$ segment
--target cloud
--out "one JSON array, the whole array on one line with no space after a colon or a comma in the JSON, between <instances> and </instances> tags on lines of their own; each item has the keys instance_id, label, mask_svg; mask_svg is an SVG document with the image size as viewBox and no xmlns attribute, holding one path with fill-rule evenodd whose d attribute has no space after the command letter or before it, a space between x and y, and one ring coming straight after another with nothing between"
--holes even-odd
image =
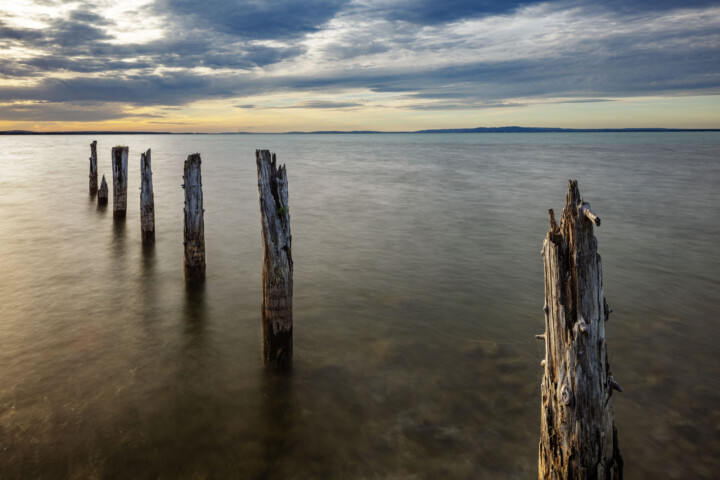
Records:
<instances>
[{"instance_id":1,"label":"cloud","mask_svg":"<svg viewBox=\"0 0 720 480\"><path fill-rule=\"evenodd\" d=\"M364 106L364 104L358 102L340 101L318 100L309 100L285 105L257 105L251 104L239 105L235 105L236 108L245 109L317 109L326 109L330 110L347 109L354 109Z\"/></svg>"},{"instance_id":2,"label":"cloud","mask_svg":"<svg viewBox=\"0 0 720 480\"><path fill-rule=\"evenodd\" d=\"M219 31L237 37L250 40L276 39L292 39L307 33L318 31L325 22L334 17L346 2L342 0L279 0L267 1L245 0L158 0L155 4L155 11L159 14L167 17L187 28L209 31Z\"/></svg>"},{"instance_id":3,"label":"cloud","mask_svg":"<svg viewBox=\"0 0 720 480\"><path fill-rule=\"evenodd\" d=\"M613 102L618 100L610 99L606 99L598 98L596 99L581 99L567 100L563 100L552 102L555 103L562 104L585 103L594 103Z\"/></svg>"},{"instance_id":4,"label":"cloud","mask_svg":"<svg viewBox=\"0 0 720 480\"><path fill-rule=\"evenodd\" d=\"M376 0L368 2L370 10L374 15L393 20L398 20L425 25L436 25L463 19L510 13L523 4L536 3L519 0L445 0L441 2L434 0Z\"/></svg>"},{"instance_id":5,"label":"cloud","mask_svg":"<svg viewBox=\"0 0 720 480\"><path fill-rule=\"evenodd\" d=\"M152 62L146 61L125 61L114 59L111 57L100 58L92 57L74 58L61 55L48 55L44 56L37 56L22 62L25 67L34 67L34 72L69 71L79 73L102 72L135 69L149 69L155 66Z\"/></svg>"},{"instance_id":6,"label":"cloud","mask_svg":"<svg viewBox=\"0 0 720 480\"><path fill-rule=\"evenodd\" d=\"M40 18L47 24L43 29L16 26L8 23L13 17L0 18L0 46L22 48L22 54L10 56L13 66L12 72L3 71L4 75L23 76L26 70L47 73L59 71L81 73L137 69L174 68L249 69L278 62L301 53L298 46L279 44L263 44L256 39L248 40L218 31L208 24L206 29L194 27L188 29L182 24L183 17L168 20L165 34L162 38L136 43L118 42L115 36L118 27L115 22L90 10L75 9L61 17L50 19ZM198 12L203 12L204 8L198 8Z\"/></svg>"},{"instance_id":7,"label":"cloud","mask_svg":"<svg viewBox=\"0 0 720 480\"><path fill-rule=\"evenodd\" d=\"M243 92L237 76L210 76L180 72L175 72L162 75L130 75L118 77L79 77L68 79L46 78L36 85L27 87L0 87L0 101L23 100L39 100L49 102L78 102L93 103L116 102L135 105L182 105L206 98L219 98L232 96Z\"/></svg>"},{"instance_id":8,"label":"cloud","mask_svg":"<svg viewBox=\"0 0 720 480\"><path fill-rule=\"evenodd\" d=\"M716 0L686 0L681 3L676 0L636 0L629 2L625 0L606 0L600 3L588 0L573 0L558 2L552 2L533 0L445 0L441 2L434 0L367 0L362 4L373 17L408 22L421 25L438 25L470 19L512 14L520 8L538 5L552 6L563 9L580 8L594 8L599 5L598 10L613 11L620 15L631 15L642 13L673 10L680 8L703 8L717 5Z\"/></svg>"},{"instance_id":9,"label":"cloud","mask_svg":"<svg viewBox=\"0 0 720 480\"><path fill-rule=\"evenodd\" d=\"M46 114L53 118L65 111L73 119L85 112L99 117L128 114L128 110L97 111L87 105L180 106L203 100L230 98L236 108L276 108L244 102L241 98L279 92L300 96L305 93L321 94L322 100L306 100L278 108L359 109L369 105L388 104L412 110L446 110L518 107L537 101L600 102L608 97L720 93L720 8L712 1L690 0L682 4L665 0L629 2L614 0L600 4L579 0L553 2L390 0L224 1L156 0L126 18L144 18L159 34L128 41L122 34L124 15L114 14L98 1L72 7L50 2L59 13L26 18L0 12L0 46L6 51L0 62L0 102L46 102L45 106L5 108L0 112L5 118ZM333 96L348 91L363 92L363 103ZM27 20L42 23L46 28L27 27ZM129 32L142 32L145 21ZM82 106L75 110L68 107L72 102ZM47 102L59 104L54 110Z\"/></svg>"},{"instance_id":10,"label":"cloud","mask_svg":"<svg viewBox=\"0 0 720 480\"><path fill-rule=\"evenodd\" d=\"M353 102L325 101L304 101L292 106L295 108L302 108L325 109L342 109L351 108L362 107L363 103Z\"/></svg>"},{"instance_id":11,"label":"cloud","mask_svg":"<svg viewBox=\"0 0 720 480\"><path fill-rule=\"evenodd\" d=\"M529 105L526 103L517 103L519 102L507 103L500 102L482 103L471 102L465 103L460 103L440 102L442 103L419 104L415 104L408 107L412 110L422 110L427 111L438 110L442 111L459 110L474 110L503 108L523 107Z\"/></svg>"},{"instance_id":12,"label":"cloud","mask_svg":"<svg viewBox=\"0 0 720 480\"><path fill-rule=\"evenodd\" d=\"M7 40L12 40L24 42L32 42L45 38L42 32L33 29L19 28L10 26L0 18L0 40L7 44Z\"/></svg>"},{"instance_id":13,"label":"cloud","mask_svg":"<svg viewBox=\"0 0 720 480\"><path fill-rule=\"evenodd\" d=\"M144 113L135 113L127 111L120 105L112 105L106 104L101 106L76 104L58 103L36 102L6 105L0 104L0 118L11 118L16 121L53 121L76 122L92 122L125 118L155 118L159 115Z\"/></svg>"}]
</instances>

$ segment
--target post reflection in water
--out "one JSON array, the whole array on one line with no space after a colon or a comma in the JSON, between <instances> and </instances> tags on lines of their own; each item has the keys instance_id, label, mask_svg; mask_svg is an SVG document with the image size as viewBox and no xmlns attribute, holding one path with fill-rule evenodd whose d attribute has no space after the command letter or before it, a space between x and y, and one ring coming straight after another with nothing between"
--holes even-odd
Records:
<instances>
[{"instance_id":1,"label":"post reflection in water","mask_svg":"<svg viewBox=\"0 0 720 480\"><path fill-rule=\"evenodd\" d=\"M156 257L155 242L142 242L142 255L143 277L144 280L150 280L154 275L156 261Z\"/></svg>"},{"instance_id":2,"label":"post reflection in water","mask_svg":"<svg viewBox=\"0 0 720 480\"><path fill-rule=\"evenodd\" d=\"M125 218L114 218L113 221L113 244L115 247L119 247L115 252L123 255L125 246L125 240L127 227Z\"/></svg>"},{"instance_id":3,"label":"post reflection in water","mask_svg":"<svg viewBox=\"0 0 720 480\"><path fill-rule=\"evenodd\" d=\"M201 339L205 326L206 321L205 302L205 291L206 287L204 282L186 284L185 291L185 301L183 310L184 328L184 334L186 338L186 348L191 348Z\"/></svg>"},{"instance_id":4,"label":"post reflection in water","mask_svg":"<svg viewBox=\"0 0 720 480\"><path fill-rule=\"evenodd\" d=\"M90 199L88 205L92 205L94 203L96 206L96 211L103 214L107 212L108 208L108 203L106 202L102 203L97 200L97 197L90 197Z\"/></svg>"},{"instance_id":5,"label":"post reflection in water","mask_svg":"<svg viewBox=\"0 0 720 480\"><path fill-rule=\"evenodd\" d=\"M141 303L140 316L144 320L143 324L148 327L152 327L154 323L159 322L163 315L162 308L159 304L158 299L159 294L157 282L156 266L157 260L156 255L155 244L142 242L142 254L140 258L140 265L139 280L137 284L138 289L137 296Z\"/></svg>"},{"instance_id":6,"label":"post reflection in water","mask_svg":"<svg viewBox=\"0 0 720 480\"><path fill-rule=\"evenodd\" d=\"M294 379L290 370L280 371L266 370L263 375L261 381L261 389L262 395L260 409L260 418L261 424L259 430L262 434L263 455L264 465L260 478L288 478L293 475L292 466L290 462L294 444L294 420L295 414L293 388Z\"/></svg>"}]
</instances>

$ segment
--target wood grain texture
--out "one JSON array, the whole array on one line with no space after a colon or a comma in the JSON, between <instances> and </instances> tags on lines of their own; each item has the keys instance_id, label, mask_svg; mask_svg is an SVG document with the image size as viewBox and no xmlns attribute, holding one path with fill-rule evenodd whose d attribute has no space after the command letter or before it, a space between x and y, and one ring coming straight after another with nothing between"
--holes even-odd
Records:
<instances>
[{"instance_id":1,"label":"wood grain texture","mask_svg":"<svg viewBox=\"0 0 720 480\"><path fill-rule=\"evenodd\" d=\"M128 166L128 155L129 151L127 146L118 146L112 148L113 193L113 214L114 218L125 218L127 207L127 188Z\"/></svg>"},{"instance_id":2,"label":"wood grain texture","mask_svg":"<svg viewBox=\"0 0 720 480\"><path fill-rule=\"evenodd\" d=\"M185 191L184 224L184 274L187 285L205 281L206 268L204 230L204 217L200 154L196 153L188 156L184 164L184 182L183 187Z\"/></svg>"},{"instance_id":3,"label":"wood grain texture","mask_svg":"<svg viewBox=\"0 0 720 480\"><path fill-rule=\"evenodd\" d=\"M293 264L291 248L290 216L289 212L287 175L285 166L277 166L276 156L267 150L256 150L256 157L262 229L263 249L262 294L263 364L269 366L288 367L292 364L293 344L292 334L293 330L292 300L293 294Z\"/></svg>"},{"instance_id":4,"label":"wood grain texture","mask_svg":"<svg viewBox=\"0 0 720 480\"><path fill-rule=\"evenodd\" d=\"M599 225L600 221L580 195L576 181L570 181L565 205L559 227L550 209L551 226L543 245L545 281L545 331L543 339L546 347L542 385L541 436L539 447L539 479L617 480L623 477L623 461L619 451L617 432L614 425L611 398L615 381L610 374L605 335L605 326L608 310L603 291L601 259L597 252L597 241L593 233L593 223Z\"/></svg>"},{"instance_id":5,"label":"wood grain texture","mask_svg":"<svg viewBox=\"0 0 720 480\"><path fill-rule=\"evenodd\" d=\"M97 141L93 141L90 145L91 150L91 154L89 158L90 165L89 166L89 194L92 196L96 195L98 190L98 181L97 158Z\"/></svg>"},{"instance_id":6,"label":"wood grain texture","mask_svg":"<svg viewBox=\"0 0 720 480\"><path fill-rule=\"evenodd\" d=\"M142 153L140 158L141 170L141 182L140 205L141 227L142 237L143 241L153 241L155 237L154 199L152 178L151 161L151 151L149 148L146 153Z\"/></svg>"}]
</instances>

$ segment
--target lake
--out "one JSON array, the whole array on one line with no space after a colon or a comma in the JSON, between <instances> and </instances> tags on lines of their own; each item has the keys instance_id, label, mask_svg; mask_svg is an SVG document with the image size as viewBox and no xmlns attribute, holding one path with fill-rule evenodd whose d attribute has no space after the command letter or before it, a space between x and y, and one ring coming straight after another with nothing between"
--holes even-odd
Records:
<instances>
[{"instance_id":1,"label":"lake","mask_svg":"<svg viewBox=\"0 0 720 480\"><path fill-rule=\"evenodd\" d=\"M136 135L0 136L0 478L284 478L536 479L543 347L533 336L542 332L544 294L541 246L548 227L548 208L563 208L568 179L578 179L581 194L603 221L595 231L603 264L605 294L613 313L606 327L610 367L625 392L613 395L614 414L627 479L716 478L720 460L720 132L653 133L284 135ZM287 167L294 264L294 369L283 376L262 370L260 309L262 246L254 150L270 148ZM204 291L185 291L183 280L183 160L196 151L202 155L207 275ZM109 150L116 145L130 146L127 220L113 221L112 204L102 209L88 194L88 159L92 140L98 140L98 169L112 187ZM151 147L157 232L154 246L143 246L140 232L139 157Z\"/></svg>"}]
</instances>

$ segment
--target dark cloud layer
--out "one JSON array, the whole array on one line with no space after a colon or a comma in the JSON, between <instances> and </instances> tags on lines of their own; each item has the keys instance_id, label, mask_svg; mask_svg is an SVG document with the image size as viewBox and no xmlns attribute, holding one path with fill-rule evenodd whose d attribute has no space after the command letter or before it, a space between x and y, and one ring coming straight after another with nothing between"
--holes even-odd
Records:
<instances>
[{"instance_id":1,"label":"dark cloud layer","mask_svg":"<svg viewBox=\"0 0 720 480\"><path fill-rule=\"evenodd\" d=\"M159 115L145 113L139 114L129 113L117 105L89 105L61 103L50 103L41 102L25 104L0 105L0 118L10 118L17 121L57 121L62 122L71 121L88 122L109 120L125 118L155 118Z\"/></svg>"},{"instance_id":2,"label":"dark cloud layer","mask_svg":"<svg viewBox=\"0 0 720 480\"><path fill-rule=\"evenodd\" d=\"M8 87L0 89L0 101L25 100L37 100L49 102L80 102L93 103L116 102L139 105L180 105L207 98L229 97L243 91L238 87L239 79L233 76L205 76L197 74L176 72L163 75L131 75L119 77L81 77L63 80L53 78L45 79L36 86L28 87Z\"/></svg>"},{"instance_id":3,"label":"dark cloud layer","mask_svg":"<svg viewBox=\"0 0 720 480\"><path fill-rule=\"evenodd\" d=\"M447 0L440 2L433 0L402 0L391 4L383 3L376 8L376 12L386 18L393 20L400 20L419 24L432 25L455 21L466 18L471 18L495 14L502 14L510 12L527 2L515 0L500 1L488 0Z\"/></svg>"},{"instance_id":4,"label":"dark cloud layer","mask_svg":"<svg viewBox=\"0 0 720 480\"><path fill-rule=\"evenodd\" d=\"M318 30L322 24L334 17L346 2L342 0L279 0L267 1L245 0L157 0L156 10L160 15L165 15L185 28L195 28L218 31L249 40L266 39L282 39L293 38Z\"/></svg>"},{"instance_id":5,"label":"dark cloud layer","mask_svg":"<svg viewBox=\"0 0 720 480\"><path fill-rule=\"evenodd\" d=\"M471 18L477 18L493 15L509 14L519 8L547 2L540 0L447 0L442 1L432 0L398 0L393 2L378 2L371 11L376 15L393 20L400 20L425 25L434 25ZM639 12L648 12L674 10L680 8L692 8L717 6L717 0L688 0L680 2L676 0L606 0L597 3L586 0L572 0L563 2L555 2L562 8L598 5L605 9L610 9L621 14L635 14Z\"/></svg>"}]
</instances>

